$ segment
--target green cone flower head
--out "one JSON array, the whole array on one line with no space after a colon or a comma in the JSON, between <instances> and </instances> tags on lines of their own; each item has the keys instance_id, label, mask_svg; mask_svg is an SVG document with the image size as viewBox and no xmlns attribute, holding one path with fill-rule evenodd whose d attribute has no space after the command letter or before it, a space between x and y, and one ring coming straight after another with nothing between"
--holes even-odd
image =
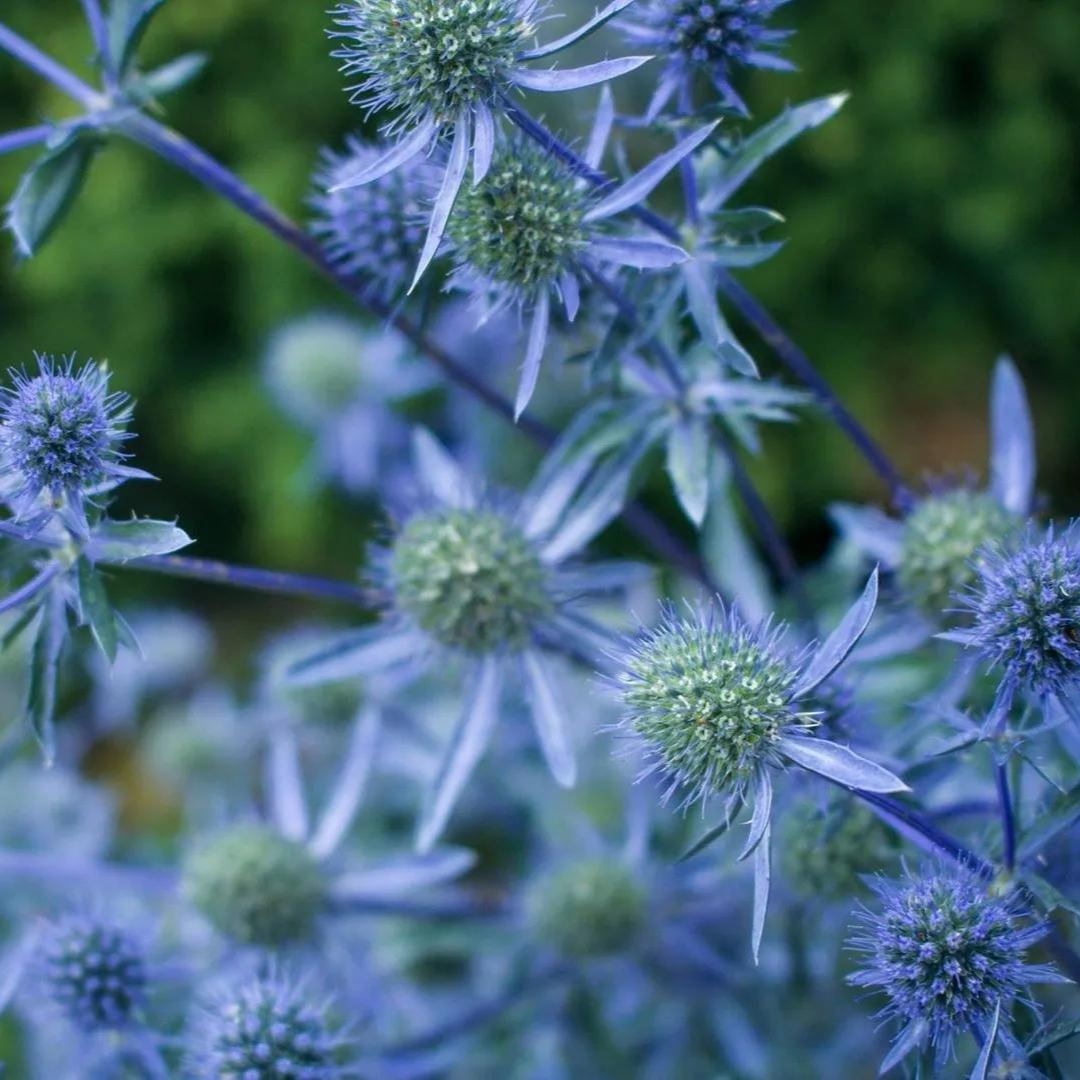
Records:
<instances>
[{"instance_id":1,"label":"green cone flower head","mask_svg":"<svg viewBox=\"0 0 1080 1080\"><path fill-rule=\"evenodd\" d=\"M325 895L325 882L320 868L306 848L261 824L244 824L225 829L193 852L184 867L183 886L190 901L219 932L241 944L271 947L287 946L310 938Z\"/></svg>"},{"instance_id":2,"label":"green cone flower head","mask_svg":"<svg viewBox=\"0 0 1080 1080\"><path fill-rule=\"evenodd\" d=\"M779 632L767 626L753 630L731 611L696 610L685 616L669 610L660 626L629 648L616 684L625 709L624 724L644 742L651 764L649 771L660 770L671 779L668 796L678 787L688 788L687 804L712 795L740 795L765 765L775 757L775 746L786 731L813 726L812 714L796 712L791 699L800 668L779 649Z\"/></svg>"},{"instance_id":3,"label":"green cone flower head","mask_svg":"<svg viewBox=\"0 0 1080 1080\"><path fill-rule=\"evenodd\" d=\"M535 546L512 520L491 509L479 507L459 508L447 507L417 514L408 521L393 543L390 560L390 577L396 605L441 645L478 655L505 649L516 651L528 646L532 624L552 608L546 587L545 571Z\"/></svg>"},{"instance_id":4,"label":"green cone flower head","mask_svg":"<svg viewBox=\"0 0 1080 1080\"><path fill-rule=\"evenodd\" d=\"M948 607L953 593L973 583L976 576L973 560L979 550L1008 536L1017 526L1016 519L990 494L962 488L931 495L922 500L905 521L898 577L905 594L922 609L936 615Z\"/></svg>"},{"instance_id":5,"label":"green cone flower head","mask_svg":"<svg viewBox=\"0 0 1080 1080\"><path fill-rule=\"evenodd\" d=\"M646 918L646 899L644 890L634 877L630 868L610 858L600 858L571 864L537 883L528 901L528 915L536 936L565 958L588 959L622 953L632 947L643 928Z\"/></svg>"}]
</instances>

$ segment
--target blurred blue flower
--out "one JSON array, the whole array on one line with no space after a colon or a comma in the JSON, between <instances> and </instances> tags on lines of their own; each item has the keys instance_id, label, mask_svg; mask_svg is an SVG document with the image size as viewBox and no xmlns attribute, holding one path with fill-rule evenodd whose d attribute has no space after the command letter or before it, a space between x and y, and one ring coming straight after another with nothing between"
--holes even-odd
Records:
<instances>
[{"instance_id":1,"label":"blurred blue flower","mask_svg":"<svg viewBox=\"0 0 1080 1080\"><path fill-rule=\"evenodd\" d=\"M301 686L370 675L396 667L412 669L450 659L466 664L466 703L429 790L418 828L418 848L428 851L441 834L460 794L492 738L507 677L516 673L524 685L541 749L555 779L566 787L574 783L576 771L567 715L552 654L565 653L595 663L609 639L584 616L582 601L597 594L618 591L640 575L640 568L626 563L577 564L573 559L618 512L630 471L592 477L588 469L563 470L551 459L518 504L488 495L476 479L467 475L427 431L420 429L414 439L418 499L407 511L388 547L375 553L376 587L385 595L389 614L380 624L347 634L292 668L292 679Z\"/></svg>"},{"instance_id":2,"label":"blurred blue flower","mask_svg":"<svg viewBox=\"0 0 1080 1080\"><path fill-rule=\"evenodd\" d=\"M647 117L656 118L675 97L680 112L692 112L695 79L702 74L720 94L720 104L745 114L749 111L732 83L739 68L764 68L783 71L794 70L794 65L776 53L793 31L772 28L769 24L776 11L790 0L644 0L621 25L630 41L664 58L666 66L648 107Z\"/></svg>"}]
</instances>

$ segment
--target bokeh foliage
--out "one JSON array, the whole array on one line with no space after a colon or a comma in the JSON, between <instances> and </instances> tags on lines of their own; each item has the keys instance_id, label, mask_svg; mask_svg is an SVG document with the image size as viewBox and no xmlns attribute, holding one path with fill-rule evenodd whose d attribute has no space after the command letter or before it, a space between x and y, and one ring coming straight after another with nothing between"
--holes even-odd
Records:
<instances>
[{"instance_id":1,"label":"bokeh foliage","mask_svg":"<svg viewBox=\"0 0 1080 1080\"><path fill-rule=\"evenodd\" d=\"M1039 427L1042 486L1066 515L1078 507L1068 484L1080 446L1080 382L1070 374L1080 349L1075 260L1080 244L1080 144L1074 127L1080 80L1071 43L1080 38L1080 8L1019 0L916 0L886 6L823 0L785 8L799 74L750 77L744 94L760 119L789 102L848 88L854 96L838 118L788 151L745 194L786 214L789 244L779 257L746 274L746 281L774 311L911 475L985 461L985 389L992 357L1012 351L1029 382ZM37 259L19 268L6 255L0 267L0 347L5 363L22 364L33 348L109 358L119 385L137 396L138 461L167 482L129 494L146 513L178 516L205 554L328 573L350 573L371 510L314 494L296 479L310 448L275 411L258 378L259 351L275 325L313 309L348 310L347 304L282 246L193 182L133 146L117 146L101 157L71 219ZM169 122L212 151L288 212L300 215L319 145L338 142L362 117L346 100L323 32L328 20L320 5L269 5L256 0L172 0L156 23L145 50L150 63L193 49L211 54L199 81L167 102ZM820 508L831 498L874 498L880 494L867 468L824 421L772 434L759 477L777 513L807 554L818 552L827 534ZM54 54L84 70L89 47L78 4L6 0L4 19ZM5 58L0 63L0 129L69 113L65 100ZM26 154L0 160L0 190L11 192Z\"/></svg>"}]
</instances>

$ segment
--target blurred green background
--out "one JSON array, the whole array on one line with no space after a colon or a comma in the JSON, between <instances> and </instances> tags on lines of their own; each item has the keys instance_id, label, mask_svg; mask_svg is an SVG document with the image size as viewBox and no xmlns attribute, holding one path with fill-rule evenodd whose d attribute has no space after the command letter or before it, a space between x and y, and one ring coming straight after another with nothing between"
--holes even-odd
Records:
<instances>
[{"instance_id":1,"label":"blurred green background","mask_svg":"<svg viewBox=\"0 0 1080 1080\"><path fill-rule=\"evenodd\" d=\"M740 83L758 120L768 119L786 103L845 89L854 95L839 117L773 162L744 195L787 216L788 248L745 277L911 476L985 462L987 383L992 360L1001 350L1013 353L1030 384L1038 425L1043 487L1058 514L1077 513L1080 387L1073 370L1080 347L1080 144L1079 7L1050 0L910 0L890 5L801 0L784 9L778 22L798 29L790 49L798 75L756 74ZM310 447L276 412L257 377L264 339L282 321L315 309L348 310L338 295L281 245L195 183L138 148L119 144L100 157L74 213L40 256L22 267L0 259L0 353L5 364L23 364L34 349L109 358L117 385L137 396L138 463L163 479L161 485L128 485L124 505L179 520L199 540L199 553L290 569L349 574L371 510L305 490L293 480ZM143 54L149 64L195 49L211 54L200 80L166 101L169 122L217 155L277 204L300 217L317 149L358 125L361 113L348 104L323 31L329 21L320 3L272 4L261 0L172 0L154 24ZM778 515L806 557L823 549L829 499L879 499L879 485L842 438L817 419L770 435L758 475ZM3 0L4 22L87 74L88 41L76 0ZM63 98L0 54L0 130L71 113ZM0 158L0 191L7 197L31 156ZM603 46L617 52L621 41L609 30Z\"/></svg>"}]
</instances>

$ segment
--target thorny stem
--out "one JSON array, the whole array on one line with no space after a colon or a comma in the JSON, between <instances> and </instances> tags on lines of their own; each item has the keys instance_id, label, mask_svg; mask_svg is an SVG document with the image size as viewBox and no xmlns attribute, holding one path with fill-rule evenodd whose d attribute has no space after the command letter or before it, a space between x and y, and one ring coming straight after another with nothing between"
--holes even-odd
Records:
<instances>
[{"instance_id":1,"label":"thorny stem","mask_svg":"<svg viewBox=\"0 0 1080 1080\"><path fill-rule=\"evenodd\" d=\"M220 195L291 247L361 306L394 326L454 382L508 422L514 422L513 404L425 334L411 320L362 287L330 262L317 242L290 219L202 149L170 128L136 112L116 120L118 131L164 158ZM663 558L711 588L715 588L703 559L646 508L633 502L624 507L622 516L633 531ZM93 112L107 107L110 102L27 41L0 24L0 48L5 50ZM537 444L548 448L555 440L555 433L531 416L522 416L516 425Z\"/></svg>"},{"instance_id":2,"label":"thorny stem","mask_svg":"<svg viewBox=\"0 0 1080 1080\"><path fill-rule=\"evenodd\" d=\"M903 503L907 489L898 471L885 453L861 423L849 412L828 382L764 307L725 269L718 268L715 275L718 286L785 366L811 389L836 422L889 488L894 501ZM513 122L533 140L569 166L573 172L599 188L609 187L613 182L605 173L590 166L544 126L508 97L504 96L503 102ZM646 207L636 206L630 210L638 219L671 241L681 242L679 229Z\"/></svg>"}]
</instances>

